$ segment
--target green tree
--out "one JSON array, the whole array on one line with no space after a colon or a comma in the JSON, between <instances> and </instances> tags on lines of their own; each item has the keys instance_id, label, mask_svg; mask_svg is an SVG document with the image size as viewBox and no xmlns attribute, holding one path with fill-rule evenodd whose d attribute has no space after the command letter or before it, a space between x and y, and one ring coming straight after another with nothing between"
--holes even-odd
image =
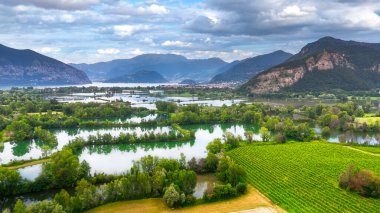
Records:
<instances>
[{"instance_id":1,"label":"green tree","mask_svg":"<svg viewBox=\"0 0 380 213\"><path fill-rule=\"evenodd\" d=\"M364 117L365 113L363 108L361 107L359 108L357 108L354 113L355 116L358 117Z\"/></svg>"},{"instance_id":2,"label":"green tree","mask_svg":"<svg viewBox=\"0 0 380 213\"><path fill-rule=\"evenodd\" d=\"M66 190L62 189L61 191L54 196L54 201L59 204L63 207L65 211L70 212L72 211L72 207L71 198L69 194Z\"/></svg>"},{"instance_id":3,"label":"green tree","mask_svg":"<svg viewBox=\"0 0 380 213\"><path fill-rule=\"evenodd\" d=\"M68 186L73 186L77 180L79 176L79 170L80 166L78 157L72 153L71 149L67 149L67 148L55 153L51 157L51 163L44 165L43 172L45 174L49 177L51 177L52 186L56 187L60 187L62 188Z\"/></svg>"},{"instance_id":4,"label":"green tree","mask_svg":"<svg viewBox=\"0 0 380 213\"><path fill-rule=\"evenodd\" d=\"M173 208L178 207L184 203L186 198L184 193L181 194L176 188L177 187L173 184L171 184L166 190L163 197L164 202L170 207Z\"/></svg>"},{"instance_id":5,"label":"green tree","mask_svg":"<svg viewBox=\"0 0 380 213\"><path fill-rule=\"evenodd\" d=\"M270 134L269 130L265 127L261 127L259 131L263 142L268 142L270 139Z\"/></svg>"},{"instance_id":6,"label":"green tree","mask_svg":"<svg viewBox=\"0 0 380 213\"><path fill-rule=\"evenodd\" d=\"M13 213L25 213L26 211L26 207L24 203L19 199L18 199L13 210Z\"/></svg>"},{"instance_id":7,"label":"green tree","mask_svg":"<svg viewBox=\"0 0 380 213\"><path fill-rule=\"evenodd\" d=\"M216 139L208 144L206 148L209 154L210 153L216 154L220 152L221 152L222 148L223 150L223 145L220 139L218 139L220 138Z\"/></svg>"},{"instance_id":8,"label":"green tree","mask_svg":"<svg viewBox=\"0 0 380 213\"><path fill-rule=\"evenodd\" d=\"M231 133L229 132L225 132L227 133L223 133L225 134L223 135L226 146L225 145L226 150L229 150L239 147L239 143L241 139L242 138L236 137Z\"/></svg>"},{"instance_id":9,"label":"green tree","mask_svg":"<svg viewBox=\"0 0 380 213\"><path fill-rule=\"evenodd\" d=\"M331 131L329 127L327 126L326 126L322 128L322 136L327 137L331 134Z\"/></svg>"},{"instance_id":10,"label":"green tree","mask_svg":"<svg viewBox=\"0 0 380 213\"><path fill-rule=\"evenodd\" d=\"M78 178L82 179L83 178L87 179L88 178L89 178L91 174L90 175L91 168L88 162L84 160L83 160L80 165L80 167L78 173Z\"/></svg>"},{"instance_id":11,"label":"green tree","mask_svg":"<svg viewBox=\"0 0 380 213\"><path fill-rule=\"evenodd\" d=\"M6 168L0 167L0 194L3 195L10 195L15 194L21 191L23 186L23 183L22 178L19 172L15 170L11 170Z\"/></svg>"},{"instance_id":12,"label":"green tree","mask_svg":"<svg viewBox=\"0 0 380 213\"><path fill-rule=\"evenodd\" d=\"M205 162L203 166L204 167L203 170L205 172L215 172L217 168L219 161L218 157L214 154L209 152L205 160Z\"/></svg>"},{"instance_id":13,"label":"green tree","mask_svg":"<svg viewBox=\"0 0 380 213\"><path fill-rule=\"evenodd\" d=\"M29 213L51 213L65 213L62 206L51 201L45 200L40 202L31 204L32 205L28 206L27 211Z\"/></svg>"},{"instance_id":14,"label":"green tree","mask_svg":"<svg viewBox=\"0 0 380 213\"><path fill-rule=\"evenodd\" d=\"M12 138L17 141L24 141L24 140L32 138L32 127L26 122L23 120L19 120L21 121L15 121L8 125L7 130L11 131L12 133Z\"/></svg>"},{"instance_id":15,"label":"green tree","mask_svg":"<svg viewBox=\"0 0 380 213\"><path fill-rule=\"evenodd\" d=\"M252 131L247 131L244 133L247 143L250 144L253 142L253 138L254 132Z\"/></svg>"},{"instance_id":16,"label":"green tree","mask_svg":"<svg viewBox=\"0 0 380 213\"><path fill-rule=\"evenodd\" d=\"M245 182L246 174L243 168L237 164L233 162L231 163L230 164L228 170L228 183L229 183L233 186L237 186L237 184L241 182Z\"/></svg>"}]
</instances>

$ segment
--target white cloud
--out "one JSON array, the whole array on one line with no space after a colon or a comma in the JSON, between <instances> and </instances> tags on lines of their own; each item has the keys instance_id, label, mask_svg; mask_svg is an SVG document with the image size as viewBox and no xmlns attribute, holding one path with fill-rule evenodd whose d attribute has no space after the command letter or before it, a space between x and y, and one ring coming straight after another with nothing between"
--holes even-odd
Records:
<instances>
[{"instance_id":1,"label":"white cloud","mask_svg":"<svg viewBox=\"0 0 380 213\"><path fill-rule=\"evenodd\" d=\"M73 23L76 19L73 15L69 14L64 14L60 16L60 21L66 23Z\"/></svg>"},{"instance_id":2,"label":"white cloud","mask_svg":"<svg viewBox=\"0 0 380 213\"><path fill-rule=\"evenodd\" d=\"M144 25L116 25L113 27L114 33L114 34L123 37L130 36L136 33L137 32L150 30L151 28L150 26Z\"/></svg>"},{"instance_id":3,"label":"white cloud","mask_svg":"<svg viewBox=\"0 0 380 213\"><path fill-rule=\"evenodd\" d=\"M19 0L20 2L29 3L34 5L38 7L49 9L72 10L82 10L87 8L92 5L100 3L100 0Z\"/></svg>"},{"instance_id":4,"label":"white cloud","mask_svg":"<svg viewBox=\"0 0 380 213\"><path fill-rule=\"evenodd\" d=\"M44 47L40 48L36 51L41 53L44 54L53 53L57 53L61 51L61 50L60 48L52 47Z\"/></svg>"},{"instance_id":5,"label":"white cloud","mask_svg":"<svg viewBox=\"0 0 380 213\"><path fill-rule=\"evenodd\" d=\"M98 49L97 52L99 54L107 54L112 55L117 54L121 51L119 49L113 48L110 48L106 49Z\"/></svg>"},{"instance_id":6,"label":"white cloud","mask_svg":"<svg viewBox=\"0 0 380 213\"><path fill-rule=\"evenodd\" d=\"M14 7L14 10L18 12L25 12L30 11L34 9L32 6L20 5L18 5Z\"/></svg>"},{"instance_id":7,"label":"white cloud","mask_svg":"<svg viewBox=\"0 0 380 213\"><path fill-rule=\"evenodd\" d=\"M160 15L164 15L169 13L168 9L164 6L162 6L155 4L153 4L147 7L139 7L137 8L137 12L140 14L151 14Z\"/></svg>"},{"instance_id":8,"label":"white cloud","mask_svg":"<svg viewBox=\"0 0 380 213\"><path fill-rule=\"evenodd\" d=\"M189 43L180 41L172 41L168 40L164 42L161 45L165 47L189 47L193 44Z\"/></svg>"},{"instance_id":9,"label":"white cloud","mask_svg":"<svg viewBox=\"0 0 380 213\"><path fill-rule=\"evenodd\" d=\"M133 55L140 55L144 54L144 52L138 48L134 50L130 53Z\"/></svg>"},{"instance_id":10,"label":"white cloud","mask_svg":"<svg viewBox=\"0 0 380 213\"><path fill-rule=\"evenodd\" d=\"M291 17L299 17L308 15L312 12L316 10L314 7L307 7L301 8L297 5L291 5L293 6L288 6L283 9L278 15L284 18Z\"/></svg>"},{"instance_id":11,"label":"white cloud","mask_svg":"<svg viewBox=\"0 0 380 213\"><path fill-rule=\"evenodd\" d=\"M324 12L323 14L326 20L328 20L330 23L343 26L347 28L359 29L376 30L380 30L380 19L379 15L374 12L372 8L360 7L355 7L353 8L348 8L344 10L329 10Z\"/></svg>"},{"instance_id":12,"label":"white cloud","mask_svg":"<svg viewBox=\"0 0 380 213\"><path fill-rule=\"evenodd\" d=\"M165 15L169 13L169 10L164 6L156 4L152 4L148 6L136 6L122 2L117 5L112 6L109 8L105 10L115 14L126 15L138 16L157 15Z\"/></svg>"}]
</instances>

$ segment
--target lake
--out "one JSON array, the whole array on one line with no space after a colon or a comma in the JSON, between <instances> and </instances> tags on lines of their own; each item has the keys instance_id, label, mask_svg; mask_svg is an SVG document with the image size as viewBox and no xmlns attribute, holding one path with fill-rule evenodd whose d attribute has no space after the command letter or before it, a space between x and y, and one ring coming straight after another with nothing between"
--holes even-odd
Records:
<instances>
[{"instance_id":1,"label":"lake","mask_svg":"<svg viewBox=\"0 0 380 213\"><path fill-rule=\"evenodd\" d=\"M85 160L90 164L92 173L96 173L119 174L128 171L131 167L134 161L139 160L141 157L149 155L162 157L179 159L181 153L184 153L189 161L192 157L199 158L206 157L207 153L206 147L208 143L217 138L222 138L224 132L230 132L236 136L240 136L244 139L244 133L248 130L256 132L255 139L259 140L261 139L257 132L258 128L251 125L195 125L183 127L195 131L195 140L186 142L167 142L153 143L131 144L125 144L88 146L84 148L79 156L80 161ZM4 150L0 154L2 163L8 163L13 160L20 160L37 159L48 155L62 149L62 147L77 137L87 138L90 135L95 135L108 133L116 137L121 133L135 133L139 135L150 132L161 133L170 131L172 127L129 127L127 128L112 128L55 130L54 133L57 137L58 145L45 153L42 148L44 144L37 141L22 142L16 143L8 142L4 143ZM22 173L23 177L33 180L36 176L28 174L28 171L35 174L35 171L41 171L41 165L35 165L30 168L23 168Z\"/></svg>"},{"instance_id":2,"label":"lake","mask_svg":"<svg viewBox=\"0 0 380 213\"><path fill-rule=\"evenodd\" d=\"M185 154L187 161L193 157L198 158L206 157L207 153L206 146L212 141L217 138L222 138L224 132L229 132L244 139L244 133L249 130L254 132L254 140L260 141L261 138L258 132L259 127L251 125L231 124L218 124L214 125L187 125L182 127L186 129L195 131L195 140L184 142L166 142L154 143L132 144L126 144L91 146L85 147L79 155L80 161L86 160L91 165L91 173L121 174L128 171L135 161L139 160L141 157L149 155L168 158L179 159L181 152ZM71 140L77 137L81 137L86 138L91 135L110 133L111 135L116 136L123 132L126 133L135 133L139 135L149 132L161 133L170 131L171 127L168 126L164 127L134 127L112 128L94 128L53 130L58 140L58 145L46 153L42 149L43 143L37 141L33 141L17 143L8 142L4 143L4 150L0 153L0 157L3 163L7 163L12 160L31 159L36 159L50 154L59 150ZM350 142L367 143L373 145L379 145L380 138L380 134L369 135L365 134L357 134L349 133L337 133L333 134L327 139L331 142ZM26 195L10 198L5 198L1 201L2 205L12 205L19 198L28 203L35 202L39 200L51 198L56 192L48 192ZM18 170L23 177L29 180L33 180L38 177L42 170L42 164L32 166L23 168ZM216 181L212 180L199 178L198 179L194 195L199 198L203 196L203 192ZM321 133L319 129L316 129L317 133ZM123 118L120 122L126 122Z\"/></svg>"},{"instance_id":3,"label":"lake","mask_svg":"<svg viewBox=\"0 0 380 213\"><path fill-rule=\"evenodd\" d=\"M224 106L222 105L230 106L233 104L237 104L241 102L246 102L246 99L233 99L221 100L205 99L199 100L198 97L186 97L164 96L158 96L151 94L138 94L140 95L130 94L116 93L109 97L104 93L73 93L73 94L61 96L51 96L47 99L55 99L60 102L70 103L74 103L78 102L85 103L95 102L102 103L113 102L117 101L130 102L133 107L144 107L148 109L156 109L155 102L160 101L175 102L179 105L197 104L201 105L214 106Z\"/></svg>"}]
</instances>

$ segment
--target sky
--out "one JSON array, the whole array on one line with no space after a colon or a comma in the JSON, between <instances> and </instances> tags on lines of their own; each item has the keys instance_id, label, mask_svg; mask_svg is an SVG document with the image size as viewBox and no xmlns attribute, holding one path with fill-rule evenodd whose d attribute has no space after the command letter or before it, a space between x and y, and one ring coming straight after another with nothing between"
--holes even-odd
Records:
<instances>
[{"instance_id":1,"label":"sky","mask_svg":"<svg viewBox=\"0 0 380 213\"><path fill-rule=\"evenodd\" d=\"M0 0L0 43L13 48L22 49L30 49L68 63L92 63L117 59L129 58L146 53L167 53L183 55L188 58L207 58L218 57L229 62L275 51L280 49L295 54L306 44L325 36L332 36L340 39L380 43L380 0L374 0L186 0L24 0Z\"/></svg>"}]
</instances>

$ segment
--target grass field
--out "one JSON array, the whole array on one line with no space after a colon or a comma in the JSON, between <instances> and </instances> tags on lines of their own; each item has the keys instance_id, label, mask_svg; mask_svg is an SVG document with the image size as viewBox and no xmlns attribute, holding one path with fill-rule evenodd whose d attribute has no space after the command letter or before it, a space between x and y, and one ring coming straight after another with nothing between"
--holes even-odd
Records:
<instances>
[{"instance_id":1,"label":"grass field","mask_svg":"<svg viewBox=\"0 0 380 213\"><path fill-rule=\"evenodd\" d=\"M368 124L375 124L378 120L380 123L380 117L358 117L357 119L356 117L356 121L359 123L364 123L364 122Z\"/></svg>"},{"instance_id":2,"label":"grass field","mask_svg":"<svg viewBox=\"0 0 380 213\"><path fill-rule=\"evenodd\" d=\"M350 149L341 145L315 142L309 143L289 143L281 145L248 146L239 148L231 151L229 155L245 168L250 183L276 204L290 212L379 212L380 208L380 199L371 199L365 198L351 192L347 192L338 186L338 178L342 171L344 171L351 162L360 167L371 170L380 176L380 156L376 156L354 149Z\"/></svg>"},{"instance_id":3,"label":"grass field","mask_svg":"<svg viewBox=\"0 0 380 213\"><path fill-rule=\"evenodd\" d=\"M159 213L157 212L164 213L170 212L175 213L189 213L194 212L209 213L230 212L246 210L253 209L261 207L268 207L272 209L275 209L279 212L284 212L283 210L276 206L269 200L259 192L255 189L249 186L247 194L234 199L219 202L202 204L194 206L181 209L174 210L167 207L164 203L161 198L157 198L137 200L121 202L117 202L105 205L94 209L87 212L88 213Z\"/></svg>"}]
</instances>

